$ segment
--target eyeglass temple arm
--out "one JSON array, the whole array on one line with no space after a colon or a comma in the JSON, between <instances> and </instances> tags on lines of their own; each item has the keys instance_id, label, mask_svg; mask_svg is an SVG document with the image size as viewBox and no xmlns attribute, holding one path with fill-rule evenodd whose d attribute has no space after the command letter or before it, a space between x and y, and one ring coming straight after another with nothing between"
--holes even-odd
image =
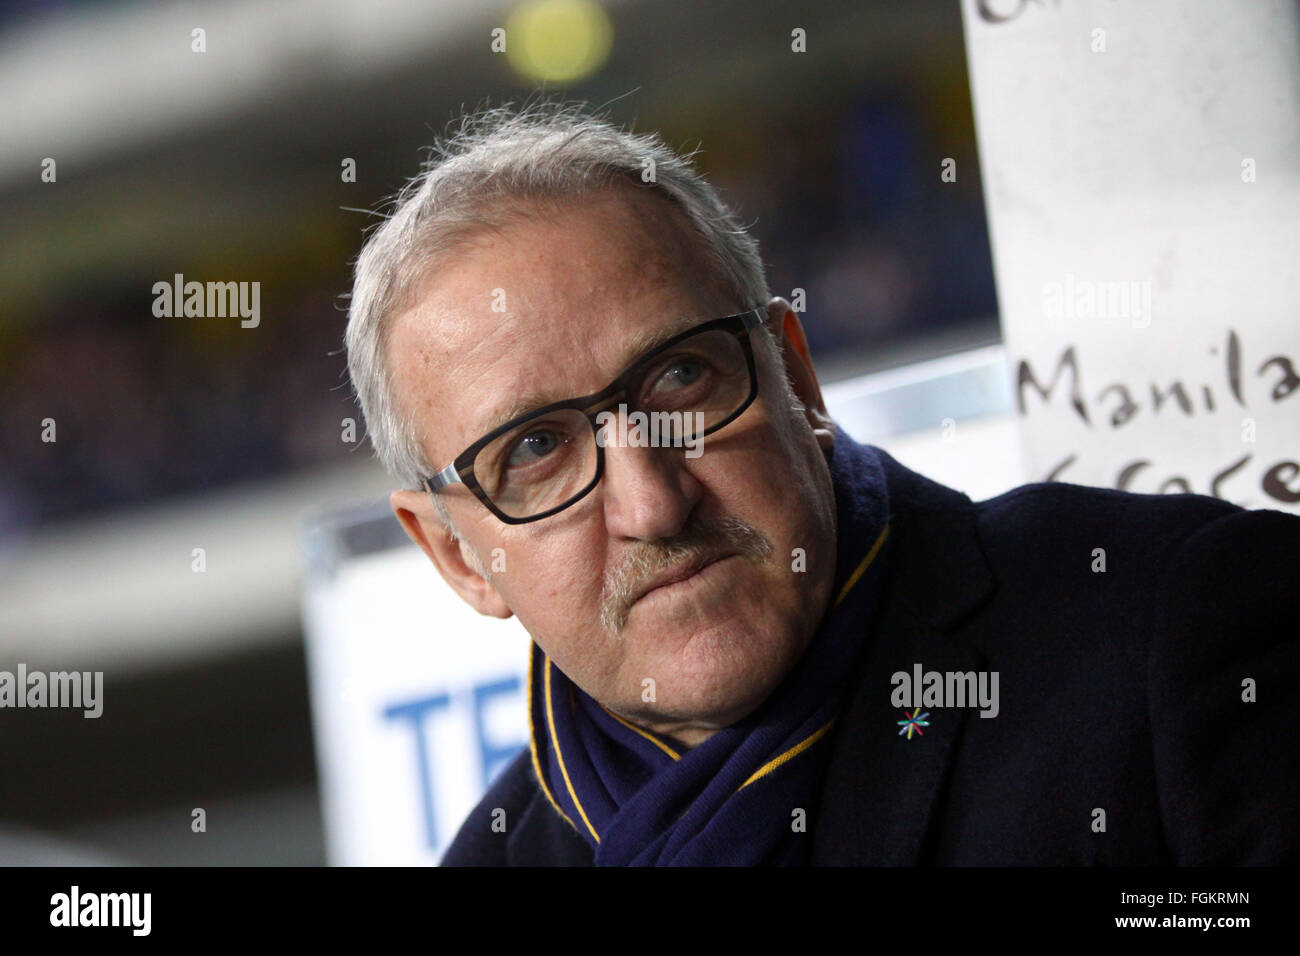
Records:
<instances>
[{"instance_id":1,"label":"eyeglass temple arm","mask_svg":"<svg viewBox=\"0 0 1300 956\"><path fill-rule=\"evenodd\" d=\"M453 463L447 466L441 471L427 480L430 491L436 491L451 484L462 481Z\"/></svg>"}]
</instances>

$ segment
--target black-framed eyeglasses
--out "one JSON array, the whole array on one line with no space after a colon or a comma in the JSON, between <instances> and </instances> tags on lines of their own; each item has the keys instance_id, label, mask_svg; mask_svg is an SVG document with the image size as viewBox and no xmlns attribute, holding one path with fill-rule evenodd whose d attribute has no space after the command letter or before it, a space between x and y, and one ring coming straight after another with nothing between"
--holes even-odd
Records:
<instances>
[{"instance_id":1,"label":"black-framed eyeglasses","mask_svg":"<svg viewBox=\"0 0 1300 956\"><path fill-rule=\"evenodd\" d=\"M641 356L607 387L596 393L550 404L507 422L474 442L437 474L424 480L431 494L460 481L500 520L509 524L524 524L554 515L586 496L603 478L605 445L619 443L609 439L607 410L618 404L631 420L638 411L643 417L633 425L642 438L668 432L671 445L699 448L699 441L741 416L758 394L758 382L750 332L765 323L767 310L761 308L704 322L670 339ZM641 421L655 427L641 430Z\"/></svg>"}]
</instances>

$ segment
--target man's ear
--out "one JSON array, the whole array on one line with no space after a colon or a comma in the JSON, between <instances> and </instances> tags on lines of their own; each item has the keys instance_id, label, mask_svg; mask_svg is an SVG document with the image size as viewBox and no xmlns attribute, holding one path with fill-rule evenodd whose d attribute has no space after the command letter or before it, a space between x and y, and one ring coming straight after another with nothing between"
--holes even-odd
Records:
<instances>
[{"instance_id":1,"label":"man's ear","mask_svg":"<svg viewBox=\"0 0 1300 956\"><path fill-rule=\"evenodd\" d=\"M786 371L791 381L795 393L805 407L805 414L819 445L826 453L833 447L836 426L827 411L813 365L802 325L788 301L776 296L768 305L768 325L775 333Z\"/></svg>"},{"instance_id":2,"label":"man's ear","mask_svg":"<svg viewBox=\"0 0 1300 956\"><path fill-rule=\"evenodd\" d=\"M436 512L428 492L398 490L391 493L390 503L396 517L411 540L423 550L447 582L460 597L482 614L504 619L511 617L513 613L493 586L478 573L471 562L468 543L455 540Z\"/></svg>"}]
</instances>

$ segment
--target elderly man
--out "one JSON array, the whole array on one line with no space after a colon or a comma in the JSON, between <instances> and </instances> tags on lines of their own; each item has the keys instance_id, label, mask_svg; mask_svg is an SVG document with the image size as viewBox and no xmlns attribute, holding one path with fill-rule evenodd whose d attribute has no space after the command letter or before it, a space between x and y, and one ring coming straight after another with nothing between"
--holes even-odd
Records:
<instances>
[{"instance_id":1,"label":"elderly man","mask_svg":"<svg viewBox=\"0 0 1300 956\"><path fill-rule=\"evenodd\" d=\"M690 164L653 136L633 136L577 107L545 104L469 116L426 170L405 188L358 258L347 336L350 369L378 456L404 488L391 495L395 515L454 591L483 615L518 617L531 636L530 743L464 822L445 864L527 865L1253 863L1294 859L1299 843L1294 565L1300 520L1195 496L1141 496L1057 484L1026 487L979 505L853 440L828 417L798 316L767 288L757 246Z\"/></svg>"}]
</instances>

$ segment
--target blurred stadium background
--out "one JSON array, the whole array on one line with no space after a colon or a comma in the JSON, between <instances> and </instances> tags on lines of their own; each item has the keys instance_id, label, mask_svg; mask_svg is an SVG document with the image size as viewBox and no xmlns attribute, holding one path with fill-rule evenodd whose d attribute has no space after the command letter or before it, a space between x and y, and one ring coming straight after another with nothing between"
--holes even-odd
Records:
<instances>
[{"instance_id":1,"label":"blurred stadium background","mask_svg":"<svg viewBox=\"0 0 1300 956\"><path fill-rule=\"evenodd\" d=\"M0 713L0 862L321 863L326 860L301 606L303 522L337 507L383 506L389 486L364 441L343 441L343 420L356 418L341 347L351 266L373 207L413 173L435 134L464 107L528 95L549 49L540 34L533 59L493 54L490 37L521 5L491 0L314 0L171 3L19 2L0 7L0 637L0 668L104 670L106 707L99 721L57 710ZM775 294L806 290L808 337L824 384L841 382L842 401L903 391L932 378L997 367L999 333L959 5L951 0L823 0L819 2L603 0L613 43L575 68L582 76L545 82L683 148L704 147L696 162L758 236ZM174 276L261 281L261 326L243 330L236 319L155 319L151 286ZM938 428L927 412L892 429L905 451L908 430ZM192 807L206 808L210 833L187 840ZM887 371L961 353L976 358L904 373ZM951 156L962 172L955 184L940 182L939 164ZM791 28L807 30L809 53L791 56ZM208 573L191 573L192 548L205 548ZM40 181L43 158L57 159L57 183ZM341 182L343 159L356 159L357 182ZM57 443L40 441L45 418L57 421ZM195 26L206 30L206 53L190 51Z\"/></svg>"}]
</instances>

